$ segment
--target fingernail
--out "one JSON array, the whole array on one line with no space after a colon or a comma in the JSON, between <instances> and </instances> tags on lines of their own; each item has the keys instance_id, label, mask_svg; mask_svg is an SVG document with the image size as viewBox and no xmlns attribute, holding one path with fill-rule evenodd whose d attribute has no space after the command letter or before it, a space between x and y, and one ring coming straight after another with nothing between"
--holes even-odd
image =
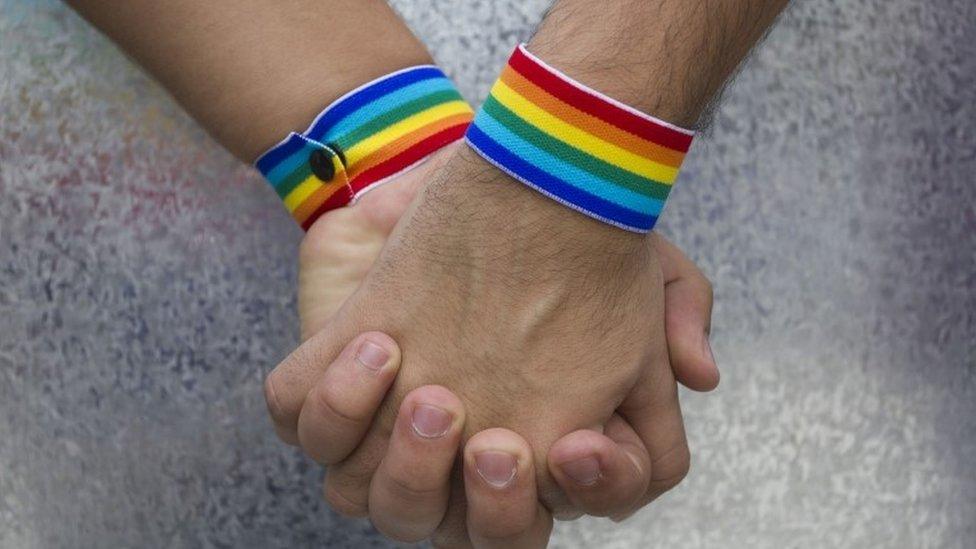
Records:
<instances>
[{"instance_id":1,"label":"fingernail","mask_svg":"<svg viewBox=\"0 0 976 549\"><path fill-rule=\"evenodd\" d=\"M480 476L490 485L496 488L501 489L511 485L515 478L517 471L517 461L514 455L505 452L497 451L486 451L475 455L475 465Z\"/></svg>"},{"instance_id":2,"label":"fingernail","mask_svg":"<svg viewBox=\"0 0 976 549\"><path fill-rule=\"evenodd\" d=\"M561 470L569 477L577 483L586 486L592 486L598 481L601 475L599 461L593 457L587 457L580 459L567 462L560 465Z\"/></svg>"},{"instance_id":3,"label":"fingernail","mask_svg":"<svg viewBox=\"0 0 976 549\"><path fill-rule=\"evenodd\" d=\"M385 349L370 341L364 341L360 346L355 357L356 361L369 370L377 371L383 368L389 359L390 355Z\"/></svg>"},{"instance_id":4,"label":"fingernail","mask_svg":"<svg viewBox=\"0 0 976 549\"><path fill-rule=\"evenodd\" d=\"M415 432L420 436L426 438L438 438L446 434L452 425L453 419L450 413L436 406L426 405L421 404L414 407L412 418L412 425Z\"/></svg>"}]
</instances>

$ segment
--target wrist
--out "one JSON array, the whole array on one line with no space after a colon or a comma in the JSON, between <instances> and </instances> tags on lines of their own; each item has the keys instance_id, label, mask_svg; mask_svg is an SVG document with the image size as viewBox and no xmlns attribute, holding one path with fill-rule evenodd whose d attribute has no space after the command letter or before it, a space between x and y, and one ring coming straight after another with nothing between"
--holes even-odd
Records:
<instances>
[{"instance_id":1,"label":"wrist","mask_svg":"<svg viewBox=\"0 0 976 549\"><path fill-rule=\"evenodd\" d=\"M320 113L324 105L331 105L349 91L382 76L407 67L431 64L432 60L424 48L418 44L414 47L404 47L398 52L365 56L366 50L345 56L341 63L330 58L330 68L326 78L316 67L320 66L314 60L304 59L287 62L285 70L280 70L275 78L264 78L247 87L245 92L228 90L227 103L238 102L226 115L225 136L218 136L219 140L240 158L250 163L291 131L300 132Z\"/></svg>"},{"instance_id":2,"label":"wrist","mask_svg":"<svg viewBox=\"0 0 976 549\"><path fill-rule=\"evenodd\" d=\"M642 233L652 230L662 211L695 133L646 114L566 75L520 45L515 50L466 133L467 144L488 162L527 186L571 209L620 229Z\"/></svg>"},{"instance_id":3,"label":"wrist","mask_svg":"<svg viewBox=\"0 0 976 549\"><path fill-rule=\"evenodd\" d=\"M626 67L613 66L613 59L607 59L597 62L605 68L595 69L586 57L579 57L558 49L538 48L538 55L565 74L636 109L686 128L695 128L708 103L706 95L693 92L684 79L668 77L652 84L643 76L660 70L651 63L642 61ZM530 48L535 52L536 48L534 44Z\"/></svg>"},{"instance_id":4,"label":"wrist","mask_svg":"<svg viewBox=\"0 0 976 549\"><path fill-rule=\"evenodd\" d=\"M265 177L298 223L307 230L323 213L355 203L362 196L418 166L442 148L461 139L474 114L444 72L431 64L403 68L356 87L326 107L301 134L293 132L259 157L254 165Z\"/></svg>"},{"instance_id":5,"label":"wrist","mask_svg":"<svg viewBox=\"0 0 976 549\"><path fill-rule=\"evenodd\" d=\"M733 2L693 3L682 0L594 2L590 0L558 0L550 11L530 45L530 49L567 74L640 110L684 127L697 127L701 115L750 50L760 39L787 4L788 0L745 0Z\"/></svg>"},{"instance_id":6,"label":"wrist","mask_svg":"<svg viewBox=\"0 0 976 549\"><path fill-rule=\"evenodd\" d=\"M443 243L462 242L471 246L472 257L493 258L514 255L525 261L534 262L542 261L556 265L567 260L585 264L606 265L607 258L639 258L642 250L647 249L647 235L622 230L578 213L517 181L466 146L457 149L438 176L424 187L417 205L420 230L437 236Z\"/></svg>"},{"instance_id":7,"label":"wrist","mask_svg":"<svg viewBox=\"0 0 976 549\"><path fill-rule=\"evenodd\" d=\"M580 0L562 0L558 1L529 44L529 50L569 76L639 110L684 127L694 127L711 96L708 79L700 77L711 68L693 56L701 52L688 51L688 43L695 32L689 30L682 36L673 36L673 29L663 22L675 19L693 19L682 24L690 29L696 25L693 12L682 2L664 2L650 3L639 0L604 3L585 2ZM614 40L608 40L607 28L614 29ZM599 26L590 23L597 20L602 21Z\"/></svg>"}]
</instances>

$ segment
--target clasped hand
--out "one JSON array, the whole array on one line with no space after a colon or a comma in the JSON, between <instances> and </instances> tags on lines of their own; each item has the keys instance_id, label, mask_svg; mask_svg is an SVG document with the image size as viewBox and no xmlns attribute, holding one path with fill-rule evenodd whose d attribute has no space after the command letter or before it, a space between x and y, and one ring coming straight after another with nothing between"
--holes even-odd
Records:
<instances>
[{"instance_id":1,"label":"clasped hand","mask_svg":"<svg viewBox=\"0 0 976 549\"><path fill-rule=\"evenodd\" d=\"M660 237L630 234L586 218L513 181L462 146L446 148L421 167L364 196L356 206L324 215L310 230L302 246L299 300L304 343L267 377L266 398L278 435L329 467L325 483L326 498L337 511L350 516L369 516L380 532L404 542L431 538L444 547L545 546L553 516L571 518L583 513L622 519L677 484L688 471L690 456L678 403L676 379L694 389L709 390L719 378L706 340L712 298L707 281L679 251Z\"/></svg>"}]
</instances>

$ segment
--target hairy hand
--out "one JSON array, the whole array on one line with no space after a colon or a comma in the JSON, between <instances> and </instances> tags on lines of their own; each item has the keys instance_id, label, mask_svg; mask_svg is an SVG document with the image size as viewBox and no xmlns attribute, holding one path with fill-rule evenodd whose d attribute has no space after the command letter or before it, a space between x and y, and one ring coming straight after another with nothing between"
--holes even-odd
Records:
<instances>
[{"instance_id":1,"label":"hairy hand","mask_svg":"<svg viewBox=\"0 0 976 549\"><path fill-rule=\"evenodd\" d=\"M603 425L618 407L632 423L645 420L650 412L667 411L668 443L679 449L685 446L665 342L662 275L651 241L601 225L570 211L501 176L463 149L452 158L437 181L424 189L396 230L361 286L344 304L323 336L331 342L324 352L335 355L344 344L363 331L376 330L390 334L404 350L403 364L391 398L357 452L330 472L330 488L347 504L366 506L361 492L382 456L398 402L410 389L435 383L451 388L463 401L468 414L466 434L497 426L512 428L526 438L543 461L552 442L571 431ZM308 389L320 373L313 363L328 364L331 360L285 363L268 378L275 418L282 430L297 432L299 415ZM539 471L541 494L551 504L558 503L558 492L547 471Z\"/></svg>"}]
</instances>

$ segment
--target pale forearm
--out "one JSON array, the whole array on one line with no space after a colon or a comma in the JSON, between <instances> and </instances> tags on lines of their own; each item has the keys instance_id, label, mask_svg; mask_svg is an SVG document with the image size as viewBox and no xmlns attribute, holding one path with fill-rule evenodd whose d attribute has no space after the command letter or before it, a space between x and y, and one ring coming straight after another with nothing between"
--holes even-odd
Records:
<instances>
[{"instance_id":1,"label":"pale forearm","mask_svg":"<svg viewBox=\"0 0 976 549\"><path fill-rule=\"evenodd\" d=\"M404 67L431 62L428 52L383 0L165 0L127 0L121 3L95 0L69 0L69 4L128 53L168 89L187 111L232 153L248 163L290 131L302 131L322 108L348 91L372 79Z\"/></svg>"},{"instance_id":2,"label":"pale forearm","mask_svg":"<svg viewBox=\"0 0 976 549\"><path fill-rule=\"evenodd\" d=\"M529 49L551 64L586 84L641 110L686 127L695 126L702 112L755 44L759 41L789 0L617 0L609 2L594 2L590 0L558 0L530 43Z\"/></svg>"}]
</instances>

